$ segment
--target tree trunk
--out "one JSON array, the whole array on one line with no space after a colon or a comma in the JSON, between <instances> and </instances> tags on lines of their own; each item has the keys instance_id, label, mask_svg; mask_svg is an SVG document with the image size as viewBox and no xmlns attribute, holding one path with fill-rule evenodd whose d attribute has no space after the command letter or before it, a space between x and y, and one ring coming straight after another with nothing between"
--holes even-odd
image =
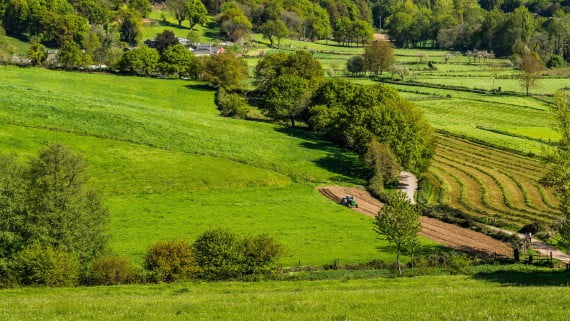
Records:
<instances>
[{"instance_id":1,"label":"tree trunk","mask_svg":"<svg viewBox=\"0 0 570 321\"><path fill-rule=\"evenodd\" d=\"M400 277L402 274L402 272L400 264L400 245L397 245L397 255L396 262L398 270Z\"/></svg>"},{"instance_id":2,"label":"tree trunk","mask_svg":"<svg viewBox=\"0 0 570 321\"><path fill-rule=\"evenodd\" d=\"M291 125L293 129L295 126L295 120L292 116L291 121Z\"/></svg>"}]
</instances>

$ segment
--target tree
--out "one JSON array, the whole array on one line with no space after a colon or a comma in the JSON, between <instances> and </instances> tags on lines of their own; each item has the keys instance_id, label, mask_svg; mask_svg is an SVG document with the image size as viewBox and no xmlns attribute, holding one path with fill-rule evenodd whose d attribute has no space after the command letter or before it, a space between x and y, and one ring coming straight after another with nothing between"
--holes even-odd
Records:
<instances>
[{"instance_id":1,"label":"tree","mask_svg":"<svg viewBox=\"0 0 570 321\"><path fill-rule=\"evenodd\" d=\"M80 47L74 42L69 42L59 49L58 53L56 58L59 64L65 69L75 69L87 65L91 60L90 56L82 51Z\"/></svg>"},{"instance_id":2,"label":"tree","mask_svg":"<svg viewBox=\"0 0 570 321\"><path fill-rule=\"evenodd\" d=\"M333 79L325 82L315 91L307 113L309 126L317 133L329 140L351 149L362 155L366 153L369 145L372 140L387 144L396 155L402 167L413 172L420 173L426 170L434 153L435 139L433 130L423 115L422 111L400 96L395 90L383 85L358 85L344 79Z\"/></svg>"},{"instance_id":3,"label":"tree","mask_svg":"<svg viewBox=\"0 0 570 321\"><path fill-rule=\"evenodd\" d=\"M396 246L396 262L399 274L402 274L400 263L400 253L412 245L417 244L418 240L418 234L421 230L420 215L419 211L410 202L405 193L398 192L388 198L388 202L380 210L374 221L375 231L384 239Z\"/></svg>"},{"instance_id":4,"label":"tree","mask_svg":"<svg viewBox=\"0 0 570 321\"><path fill-rule=\"evenodd\" d=\"M181 77L185 76L196 77L198 73L198 63L197 59L192 52L190 52L184 45L179 44L169 47L164 51L160 59L159 68L164 74L173 74Z\"/></svg>"},{"instance_id":5,"label":"tree","mask_svg":"<svg viewBox=\"0 0 570 321\"><path fill-rule=\"evenodd\" d=\"M39 38L35 37L33 37L30 41L30 46L26 52L26 57L30 60L32 65L35 66L43 64L46 61L47 57L47 48L40 43Z\"/></svg>"},{"instance_id":6,"label":"tree","mask_svg":"<svg viewBox=\"0 0 570 321\"><path fill-rule=\"evenodd\" d=\"M203 73L204 78L210 82L216 87L220 87L226 89L240 88L248 76L248 70L247 63L242 59L230 53L225 53L223 54L212 55L206 58Z\"/></svg>"},{"instance_id":7,"label":"tree","mask_svg":"<svg viewBox=\"0 0 570 321\"><path fill-rule=\"evenodd\" d=\"M142 20L139 15L137 11L130 9L126 8L122 8L119 13L121 22L119 28L121 41L126 42L130 44L136 44L142 37Z\"/></svg>"},{"instance_id":8,"label":"tree","mask_svg":"<svg viewBox=\"0 0 570 321\"><path fill-rule=\"evenodd\" d=\"M309 85L315 89L320 83L323 77L323 71L320 62L310 53L306 51L297 51L291 54L278 53L270 55L262 59L255 68L255 82L260 92L266 92L272 82L280 76L287 74L297 76L307 80Z\"/></svg>"},{"instance_id":9,"label":"tree","mask_svg":"<svg viewBox=\"0 0 570 321\"><path fill-rule=\"evenodd\" d=\"M261 25L260 30L263 35L263 39L269 39L271 47L274 47L274 43L275 37L280 47L281 39L288 36L289 32L285 23L281 20L270 20Z\"/></svg>"},{"instance_id":10,"label":"tree","mask_svg":"<svg viewBox=\"0 0 570 321\"><path fill-rule=\"evenodd\" d=\"M173 46L180 43L178 39L175 35L173 31L169 30L165 30L161 33L157 34L156 39L155 37L156 44L155 46L158 51L162 54L168 47Z\"/></svg>"},{"instance_id":11,"label":"tree","mask_svg":"<svg viewBox=\"0 0 570 321\"><path fill-rule=\"evenodd\" d=\"M388 42L384 41L375 41L365 47L364 58L365 70L373 73L377 76L379 72L381 75L384 70L388 70L394 62L394 49L392 45Z\"/></svg>"},{"instance_id":12,"label":"tree","mask_svg":"<svg viewBox=\"0 0 570 321\"><path fill-rule=\"evenodd\" d=\"M129 0L128 2L128 6L132 9L136 10L143 18L145 18L151 13L152 9L152 7L149 1L150 0Z\"/></svg>"},{"instance_id":13,"label":"tree","mask_svg":"<svg viewBox=\"0 0 570 321\"><path fill-rule=\"evenodd\" d=\"M201 269L201 274L204 278L212 280L222 280L239 277L244 274L246 261L244 243L238 235L230 231L219 228L206 231L200 235L193 245L196 261Z\"/></svg>"},{"instance_id":14,"label":"tree","mask_svg":"<svg viewBox=\"0 0 570 321\"><path fill-rule=\"evenodd\" d=\"M144 260L144 268L154 274L153 277L156 281L165 282L172 282L178 280L188 279L199 271L192 244L184 240L176 240L167 242L159 242L152 245L148 250Z\"/></svg>"},{"instance_id":15,"label":"tree","mask_svg":"<svg viewBox=\"0 0 570 321\"><path fill-rule=\"evenodd\" d=\"M295 120L298 119L306 108L311 92L310 87L307 80L298 76L286 74L275 79L269 87L267 92L264 96L264 102L266 114L271 117L277 119L289 120L292 127L295 127Z\"/></svg>"},{"instance_id":16,"label":"tree","mask_svg":"<svg viewBox=\"0 0 570 321\"><path fill-rule=\"evenodd\" d=\"M86 170L86 165L82 157L72 153L61 144L53 144L41 151L37 157L33 158L28 166L19 165L14 157L0 157L0 189L0 239L0 253L5 257L12 258L23 249L34 244L42 248L49 247L69 254L79 259L84 265L104 252L107 244L107 236L105 229L108 219L108 209L103 205L99 194L87 187L88 176Z\"/></svg>"},{"instance_id":17,"label":"tree","mask_svg":"<svg viewBox=\"0 0 570 321\"><path fill-rule=\"evenodd\" d=\"M148 76L157 71L160 58L160 56L157 50L152 48L145 47L141 47L136 49L130 50L124 53L122 58L119 64L119 68L122 72L131 73Z\"/></svg>"},{"instance_id":18,"label":"tree","mask_svg":"<svg viewBox=\"0 0 570 321\"><path fill-rule=\"evenodd\" d=\"M208 13L206 8L201 0L193 0L188 3L187 7L189 24L192 30L196 25L201 25L205 24L208 20Z\"/></svg>"},{"instance_id":19,"label":"tree","mask_svg":"<svg viewBox=\"0 0 570 321\"><path fill-rule=\"evenodd\" d=\"M365 70L365 61L363 56L359 55L355 56L352 56L347 62L347 71L351 72L353 76L363 73Z\"/></svg>"},{"instance_id":20,"label":"tree","mask_svg":"<svg viewBox=\"0 0 570 321\"><path fill-rule=\"evenodd\" d=\"M178 26L181 27L182 22L187 19L188 15L188 9L189 1L187 0L166 0L165 3L167 9L173 16L178 22Z\"/></svg>"},{"instance_id":21,"label":"tree","mask_svg":"<svg viewBox=\"0 0 570 321\"><path fill-rule=\"evenodd\" d=\"M521 72L519 76L520 78L523 89L525 89L527 95L529 95L529 88L534 85L540 78L543 65L539 55L533 52L524 53L519 62L519 69Z\"/></svg>"},{"instance_id":22,"label":"tree","mask_svg":"<svg viewBox=\"0 0 570 321\"><path fill-rule=\"evenodd\" d=\"M559 211L560 209L560 221L558 225L558 231L560 235L559 244L563 246L567 251L570 251L570 97L559 91L555 95L555 102L552 108L554 114L557 121L555 128L560 133L561 137L558 143L556 151L551 157L551 161L552 165L549 171L542 180L543 184L553 188L560 198Z\"/></svg>"},{"instance_id":23,"label":"tree","mask_svg":"<svg viewBox=\"0 0 570 321\"><path fill-rule=\"evenodd\" d=\"M224 10L216 17L216 21L220 27L220 31L230 40L233 41L240 42L250 34L252 29L252 24L248 18L245 14L243 10L236 5L232 3L225 3L229 6L225 6Z\"/></svg>"}]
</instances>

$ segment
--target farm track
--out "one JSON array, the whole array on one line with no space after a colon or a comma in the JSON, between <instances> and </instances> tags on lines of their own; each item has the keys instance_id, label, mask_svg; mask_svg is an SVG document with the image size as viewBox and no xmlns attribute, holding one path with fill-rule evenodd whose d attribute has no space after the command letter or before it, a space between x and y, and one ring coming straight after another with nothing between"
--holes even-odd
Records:
<instances>
[{"instance_id":1,"label":"farm track","mask_svg":"<svg viewBox=\"0 0 570 321\"><path fill-rule=\"evenodd\" d=\"M457 250L487 256L509 257L513 254L511 248L506 244L483 234L434 219L425 217L421 217L422 230L419 234L436 242ZM360 206L352 209L367 216L374 218L383 204L367 192L361 189L337 186L327 186L318 188L319 193L337 203L339 202L340 198L346 195L353 195Z\"/></svg>"},{"instance_id":2,"label":"farm track","mask_svg":"<svg viewBox=\"0 0 570 321\"><path fill-rule=\"evenodd\" d=\"M485 223L493 222L497 224L514 227L518 227L533 222L542 222L551 223L555 221L557 216L555 196L552 191L540 185L539 180L543 177L547 170L543 163L534 159L481 145L462 139L444 136L439 136L436 152L432 165L424 177L434 187L431 192L437 195L427 195L427 199L433 204L444 204L464 212L480 222Z\"/></svg>"}]
</instances>

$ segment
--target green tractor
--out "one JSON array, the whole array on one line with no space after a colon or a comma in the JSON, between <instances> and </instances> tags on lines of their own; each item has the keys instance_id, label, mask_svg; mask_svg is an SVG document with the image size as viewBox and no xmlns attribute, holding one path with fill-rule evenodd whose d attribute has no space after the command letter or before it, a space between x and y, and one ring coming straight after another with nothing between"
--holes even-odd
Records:
<instances>
[{"instance_id":1,"label":"green tractor","mask_svg":"<svg viewBox=\"0 0 570 321\"><path fill-rule=\"evenodd\" d=\"M339 203L350 208L358 208L358 204L357 203L352 195L347 195L341 198Z\"/></svg>"}]
</instances>

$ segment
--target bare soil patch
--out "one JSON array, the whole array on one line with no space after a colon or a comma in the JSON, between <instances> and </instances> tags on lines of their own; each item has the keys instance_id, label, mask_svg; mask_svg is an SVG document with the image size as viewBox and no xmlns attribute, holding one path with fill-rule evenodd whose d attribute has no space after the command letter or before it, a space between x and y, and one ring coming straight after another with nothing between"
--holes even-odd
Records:
<instances>
[{"instance_id":1,"label":"bare soil patch","mask_svg":"<svg viewBox=\"0 0 570 321\"><path fill-rule=\"evenodd\" d=\"M486 235L469 229L463 228L434 219L421 216L422 230L420 235L446 246L461 251L488 256L507 257L512 257L512 248L504 243L494 239ZM360 207L352 209L358 212L374 218L382 206L382 203L366 191L357 188L353 188L338 186L326 186L317 188L322 195L338 203L343 196L352 194Z\"/></svg>"}]
</instances>

